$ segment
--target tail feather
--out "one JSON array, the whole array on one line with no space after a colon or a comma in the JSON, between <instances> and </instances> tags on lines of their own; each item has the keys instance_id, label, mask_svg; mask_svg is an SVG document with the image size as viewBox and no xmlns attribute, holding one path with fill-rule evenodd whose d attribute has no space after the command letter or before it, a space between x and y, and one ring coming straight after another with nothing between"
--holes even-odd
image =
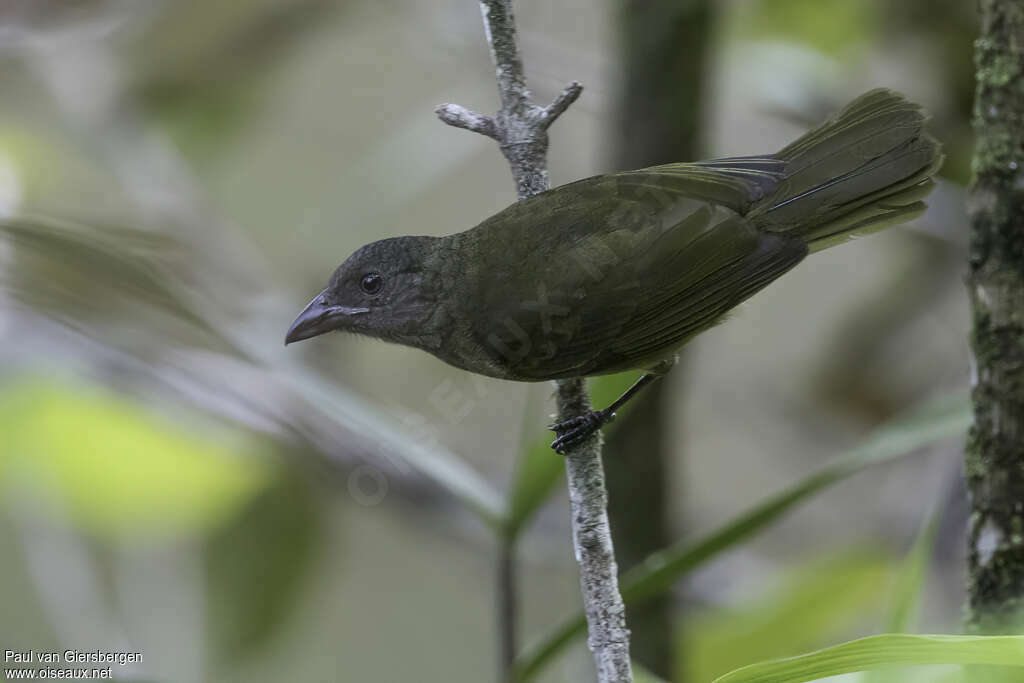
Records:
<instances>
[{"instance_id":1,"label":"tail feather","mask_svg":"<svg viewBox=\"0 0 1024 683\"><path fill-rule=\"evenodd\" d=\"M746 214L760 229L798 236L814 251L839 243L852 235L870 233L919 214L926 208L922 200L932 188L931 177L942 163L940 144L923 130L926 118L920 107L892 91L880 89L865 94L851 103L831 120L800 138L773 156L785 163L784 177Z\"/></svg>"}]
</instances>

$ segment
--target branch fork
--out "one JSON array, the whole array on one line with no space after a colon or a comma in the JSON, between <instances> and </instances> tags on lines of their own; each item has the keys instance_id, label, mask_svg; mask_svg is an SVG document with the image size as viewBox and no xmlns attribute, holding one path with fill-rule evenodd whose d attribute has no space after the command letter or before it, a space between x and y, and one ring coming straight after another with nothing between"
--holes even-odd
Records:
<instances>
[{"instance_id":1,"label":"branch fork","mask_svg":"<svg viewBox=\"0 0 1024 683\"><path fill-rule=\"evenodd\" d=\"M454 127L464 129L490 137L503 145L513 142L507 139L509 130L518 127L509 125L507 112L501 111L494 117L474 111L454 103L445 103L437 106L435 112L442 122ZM573 81L560 93L552 103L544 108L528 102L526 116L518 115L532 130L545 132L570 105L576 101L582 92L583 86L577 81Z\"/></svg>"},{"instance_id":2,"label":"branch fork","mask_svg":"<svg viewBox=\"0 0 1024 683\"><path fill-rule=\"evenodd\" d=\"M579 82L573 81L545 108L530 102L530 93L523 88L515 98L502 97L503 107L493 116L480 113L457 104L447 103L439 105L435 111L441 121L449 125L484 135L497 141L502 152L511 165L520 200L548 189L548 178L546 168L546 157L548 146L547 130L581 94L583 87Z\"/></svg>"}]
</instances>

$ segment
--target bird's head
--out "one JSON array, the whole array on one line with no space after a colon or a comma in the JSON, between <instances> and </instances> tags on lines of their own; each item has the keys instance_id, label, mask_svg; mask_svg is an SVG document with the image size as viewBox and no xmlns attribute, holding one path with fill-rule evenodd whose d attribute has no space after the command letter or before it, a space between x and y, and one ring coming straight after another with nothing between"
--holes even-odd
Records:
<instances>
[{"instance_id":1,"label":"bird's head","mask_svg":"<svg viewBox=\"0 0 1024 683\"><path fill-rule=\"evenodd\" d=\"M285 344L307 339L332 331L347 331L414 346L428 346L431 337L429 327L437 305L433 248L438 238L428 237L397 237L383 240L366 245L355 252L334 272L327 287L310 302L294 321L285 337Z\"/></svg>"}]
</instances>

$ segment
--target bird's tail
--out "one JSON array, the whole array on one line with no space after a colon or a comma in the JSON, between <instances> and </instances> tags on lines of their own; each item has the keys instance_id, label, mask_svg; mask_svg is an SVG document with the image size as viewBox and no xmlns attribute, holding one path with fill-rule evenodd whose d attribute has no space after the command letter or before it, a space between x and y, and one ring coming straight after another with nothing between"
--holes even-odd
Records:
<instances>
[{"instance_id":1,"label":"bird's tail","mask_svg":"<svg viewBox=\"0 0 1024 683\"><path fill-rule=\"evenodd\" d=\"M926 208L923 199L933 187L931 177L942 163L941 144L922 130L927 119L920 106L889 90L877 89L862 95L827 122L803 136L773 156L785 163L783 177L746 215L762 230L799 236L813 252L836 244L855 234L866 234L919 215Z\"/></svg>"}]
</instances>

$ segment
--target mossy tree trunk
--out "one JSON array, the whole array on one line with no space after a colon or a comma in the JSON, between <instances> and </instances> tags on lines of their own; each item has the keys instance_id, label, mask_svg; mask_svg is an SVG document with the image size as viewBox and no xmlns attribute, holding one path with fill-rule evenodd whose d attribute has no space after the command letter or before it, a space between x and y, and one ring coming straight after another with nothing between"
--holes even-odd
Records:
<instances>
[{"instance_id":1,"label":"mossy tree trunk","mask_svg":"<svg viewBox=\"0 0 1024 683\"><path fill-rule=\"evenodd\" d=\"M968 542L968 628L978 632L1019 631L1024 624L1024 415L1024 0L979 0L982 17L981 33L976 45L977 88L974 115L976 146L974 165L975 178L970 193L971 242L967 283L973 314L972 346L974 366L972 370L975 421L970 431L965 453L966 473L972 508Z\"/></svg>"}]
</instances>

